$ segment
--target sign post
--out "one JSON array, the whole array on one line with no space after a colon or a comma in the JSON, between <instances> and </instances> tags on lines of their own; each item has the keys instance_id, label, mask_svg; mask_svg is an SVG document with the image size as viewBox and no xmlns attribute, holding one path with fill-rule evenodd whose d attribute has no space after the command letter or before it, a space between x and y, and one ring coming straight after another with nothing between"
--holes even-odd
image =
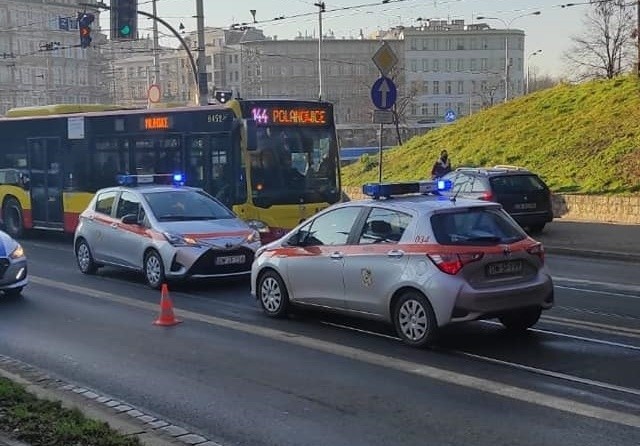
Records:
<instances>
[{"instance_id":1,"label":"sign post","mask_svg":"<svg viewBox=\"0 0 640 446\"><path fill-rule=\"evenodd\" d=\"M385 123L389 124L393 123L393 115L390 110L395 104L397 97L397 89L393 81L387 76L399 61L391 46L387 42L383 42L382 44L374 54L372 60L380 72L380 78L375 81L371 89L371 96L372 102L376 109L373 114L373 122L380 124L378 135L379 149L379 157L378 182L382 182L383 174L382 166L383 160L383 129Z\"/></svg>"}]
</instances>

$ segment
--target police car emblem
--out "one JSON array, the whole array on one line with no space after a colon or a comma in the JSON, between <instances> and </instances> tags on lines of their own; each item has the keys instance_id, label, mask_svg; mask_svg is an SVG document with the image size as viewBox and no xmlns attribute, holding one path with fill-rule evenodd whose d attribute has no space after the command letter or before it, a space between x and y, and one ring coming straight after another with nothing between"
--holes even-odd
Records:
<instances>
[{"instance_id":1,"label":"police car emblem","mask_svg":"<svg viewBox=\"0 0 640 446\"><path fill-rule=\"evenodd\" d=\"M361 271L361 275L362 283L367 287L371 286L373 282L372 273L369 269L362 269Z\"/></svg>"}]
</instances>

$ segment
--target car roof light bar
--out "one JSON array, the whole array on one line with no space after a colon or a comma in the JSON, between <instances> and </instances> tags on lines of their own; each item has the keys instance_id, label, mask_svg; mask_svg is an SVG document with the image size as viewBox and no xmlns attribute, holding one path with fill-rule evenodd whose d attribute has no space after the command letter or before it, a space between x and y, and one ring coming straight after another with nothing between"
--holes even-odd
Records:
<instances>
[{"instance_id":1,"label":"car roof light bar","mask_svg":"<svg viewBox=\"0 0 640 446\"><path fill-rule=\"evenodd\" d=\"M386 198L394 196L413 194L423 194L436 193L451 189L453 183L449 180L434 180L432 181L402 182L386 183L368 183L364 185L362 190L364 194L375 199L382 198Z\"/></svg>"},{"instance_id":2,"label":"car roof light bar","mask_svg":"<svg viewBox=\"0 0 640 446\"><path fill-rule=\"evenodd\" d=\"M185 184L185 175L181 173L173 173L169 174L143 174L139 175L127 174L120 174L116 176L117 185L130 187L142 185L168 185L181 186Z\"/></svg>"}]
</instances>

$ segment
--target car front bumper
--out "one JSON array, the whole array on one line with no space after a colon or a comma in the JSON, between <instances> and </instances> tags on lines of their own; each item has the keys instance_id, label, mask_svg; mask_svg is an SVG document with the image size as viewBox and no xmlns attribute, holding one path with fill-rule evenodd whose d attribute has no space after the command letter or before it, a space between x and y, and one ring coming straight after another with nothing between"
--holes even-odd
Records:
<instances>
[{"instance_id":1,"label":"car front bumper","mask_svg":"<svg viewBox=\"0 0 640 446\"><path fill-rule=\"evenodd\" d=\"M23 287L28 283L27 262L24 258L23 259L11 262L9 264L0 278L0 290L5 290Z\"/></svg>"},{"instance_id":2,"label":"car front bumper","mask_svg":"<svg viewBox=\"0 0 640 446\"><path fill-rule=\"evenodd\" d=\"M257 246L245 244L223 249L200 247L180 247L174 248L169 252L163 253L166 277L170 279L185 279L189 278L198 279L242 276L249 275Z\"/></svg>"}]
</instances>

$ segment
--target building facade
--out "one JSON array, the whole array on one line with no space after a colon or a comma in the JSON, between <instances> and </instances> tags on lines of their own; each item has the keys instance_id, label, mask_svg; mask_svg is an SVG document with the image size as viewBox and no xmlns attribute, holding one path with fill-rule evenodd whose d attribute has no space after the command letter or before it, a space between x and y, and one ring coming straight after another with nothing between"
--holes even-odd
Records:
<instances>
[{"instance_id":1,"label":"building facade","mask_svg":"<svg viewBox=\"0 0 640 446\"><path fill-rule=\"evenodd\" d=\"M68 0L0 0L0 114L13 107L41 105L57 103L94 103L108 101L109 87L103 80L102 73L108 69L100 55L100 45L107 39L100 33L97 13L92 32L93 43L90 48L83 49L79 48L79 32L77 22L79 7L76 1Z\"/></svg>"}]
</instances>

